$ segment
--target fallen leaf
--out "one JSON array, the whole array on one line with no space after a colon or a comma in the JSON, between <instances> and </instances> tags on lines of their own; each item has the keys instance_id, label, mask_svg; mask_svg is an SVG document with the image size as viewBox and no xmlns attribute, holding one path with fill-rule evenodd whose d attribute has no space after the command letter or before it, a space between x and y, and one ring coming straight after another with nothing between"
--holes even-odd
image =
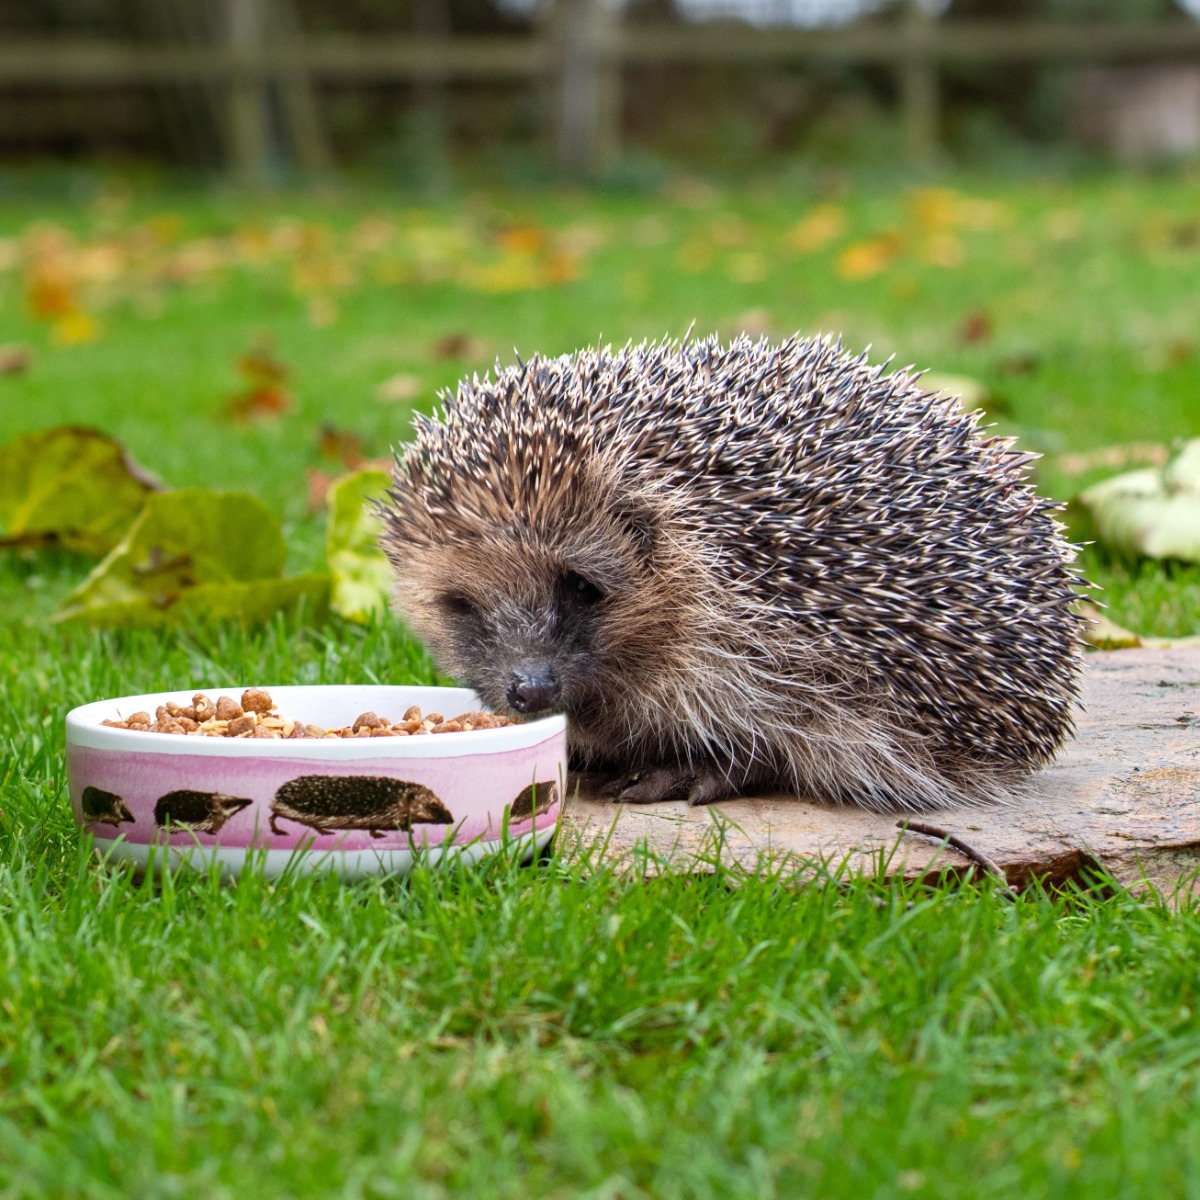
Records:
<instances>
[{"instance_id":1,"label":"fallen leaf","mask_svg":"<svg viewBox=\"0 0 1200 1200\"><path fill-rule=\"evenodd\" d=\"M77 305L73 289L67 280L56 275L35 274L28 284L26 298L31 315L40 320L52 320L60 318L77 310Z\"/></svg>"},{"instance_id":2,"label":"fallen leaf","mask_svg":"<svg viewBox=\"0 0 1200 1200\"><path fill-rule=\"evenodd\" d=\"M1085 620L1084 642L1096 649L1109 650L1141 647L1143 643L1139 635L1120 626L1102 613L1094 604L1082 603L1079 609Z\"/></svg>"},{"instance_id":3,"label":"fallen leaf","mask_svg":"<svg viewBox=\"0 0 1200 1200\"><path fill-rule=\"evenodd\" d=\"M730 330L733 335L744 334L749 337L756 338L767 336L772 332L773 324L772 314L766 308L749 309L733 320L730 325Z\"/></svg>"},{"instance_id":4,"label":"fallen leaf","mask_svg":"<svg viewBox=\"0 0 1200 1200\"><path fill-rule=\"evenodd\" d=\"M959 341L964 344L975 344L987 341L991 338L993 331L993 322L990 313L984 309L977 309L967 314L960 323L958 330Z\"/></svg>"},{"instance_id":5,"label":"fallen leaf","mask_svg":"<svg viewBox=\"0 0 1200 1200\"><path fill-rule=\"evenodd\" d=\"M1059 471L1068 476L1078 476L1098 468L1117 469L1134 465L1163 466L1170 460L1169 448L1163 443L1140 442L1107 446L1088 451L1063 454L1055 458L1055 465Z\"/></svg>"},{"instance_id":6,"label":"fallen leaf","mask_svg":"<svg viewBox=\"0 0 1200 1200\"><path fill-rule=\"evenodd\" d=\"M34 358L32 349L22 345L2 345L0 349L0 376L22 374L30 368Z\"/></svg>"},{"instance_id":7,"label":"fallen leaf","mask_svg":"<svg viewBox=\"0 0 1200 1200\"><path fill-rule=\"evenodd\" d=\"M997 365L1000 373L1011 376L1023 376L1032 374L1037 370L1040 362L1040 357L1036 350L1023 350L1011 353L1003 357Z\"/></svg>"},{"instance_id":8,"label":"fallen leaf","mask_svg":"<svg viewBox=\"0 0 1200 1200\"><path fill-rule=\"evenodd\" d=\"M926 237L919 245L919 257L925 263L933 266L952 269L962 265L966 257L965 249L960 238L950 233L937 233Z\"/></svg>"},{"instance_id":9,"label":"fallen leaf","mask_svg":"<svg viewBox=\"0 0 1200 1200\"><path fill-rule=\"evenodd\" d=\"M486 351L484 345L465 331L455 331L442 336L435 341L432 347L433 358L441 360L456 359L479 359Z\"/></svg>"},{"instance_id":10,"label":"fallen leaf","mask_svg":"<svg viewBox=\"0 0 1200 1200\"><path fill-rule=\"evenodd\" d=\"M281 579L287 551L279 521L261 501L250 495L191 489L151 494L121 540L66 599L55 620L110 625L159 624L200 617L256 620L305 600L317 606L328 593L329 581L324 575Z\"/></svg>"},{"instance_id":11,"label":"fallen leaf","mask_svg":"<svg viewBox=\"0 0 1200 1200\"><path fill-rule=\"evenodd\" d=\"M309 514L314 516L325 510L327 493L335 478L332 474L310 467L307 471L307 505Z\"/></svg>"},{"instance_id":12,"label":"fallen leaf","mask_svg":"<svg viewBox=\"0 0 1200 1200\"><path fill-rule=\"evenodd\" d=\"M548 238L545 230L534 226L520 225L506 228L499 233L496 240L501 249L512 254L520 254L535 255L542 252L546 247Z\"/></svg>"},{"instance_id":13,"label":"fallen leaf","mask_svg":"<svg viewBox=\"0 0 1200 1200\"><path fill-rule=\"evenodd\" d=\"M362 470L336 480L328 491L327 557L332 581L331 605L334 612L349 620L363 622L386 610L392 582L391 568L379 545L382 524L370 507L370 502L382 498L391 484L390 474L380 470Z\"/></svg>"},{"instance_id":14,"label":"fallen leaf","mask_svg":"<svg viewBox=\"0 0 1200 1200\"><path fill-rule=\"evenodd\" d=\"M856 242L849 245L837 256L836 269L840 277L847 280L862 280L873 276L883 271L895 259L899 246L893 237L883 236L877 238Z\"/></svg>"},{"instance_id":15,"label":"fallen leaf","mask_svg":"<svg viewBox=\"0 0 1200 1200\"><path fill-rule=\"evenodd\" d=\"M133 461L123 444L99 431L84 427L67 426L29 433L0 448L0 547L56 543L93 554L104 554L115 545L150 493L162 489L161 483Z\"/></svg>"},{"instance_id":16,"label":"fallen leaf","mask_svg":"<svg viewBox=\"0 0 1200 1200\"><path fill-rule=\"evenodd\" d=\"M1080 611L1085 619L1084 643L1096 649L1109 650L1140 648L1175 649L1200 645L1200 636L1188 636L1176 638L1168 638L1140 635L1122 627L1104 615L1097 606L1086 602L1080 604Z\"/></svg>"},{"instance_id":17,"label":"fallen leaf","mask_svg":"<svg viewBox=\"0 0 1200 1200\"><path fill-rule=\"evenodd\" d=\"M269 341L263 338L237 360L236 368L246 381L244 389L230 398L226 407L227 416L234 421L245 421L282 415L291 408L292 398L283 385L289 373L288 369L276 360Z\"/></svg>"},{"instance_id":18,"label":"fallen leaf","mask_svg":"<svg viewBox=\"0 0 1200 1200\"><path fill-rule=\"evenodd\" d=\"M397 403L416 399L421 393L422 387L420 379L414 375L401 373L393 376L379 385L376 390L376 398L381 403Z\"/></svg>"},{"instance_id":19,"label":"fallen leaf","mask_svg":"<svg viewBox=\"0 0 1200 1200\"><path fill-rule=\"evenodd\" d=\"M349 431L339 429L330 424L326 423L320 426L318 438L318 447L321 457L336 461L347 470L356 470L364 461L364 440L362 436Z\"/></svg>"},{"instance_id":20,"label":"fallen leaf","mask_svg":"<svg viewBox=\"0 0 1200 1200\"><path fill-rule=\"evenodd\" d=\"M66 346L88 343L98 340L100 334L100 327L97 321L86 313L75 310L55 319L51 326L51 338L56 344Z\"/></svg>"},{"instance_id":21,"label":"fallen leaf","mask_svg":"<svg viewBox=\"0 0 1200 1200\"><path fill-rule=\"evenodd\" d=\"M168 602L161 603L147 599L103 602L99 601L62 609L53 618L56 623L77 624L108 628L189 624L193 622L235 622L245 625L261 624L281 612L303 612L307 621L318 624L327 619L329 611L330 579L324 574L305 574L281 579L196 585L181 592Z\"/></svg>"},{"instance_id":22,"label":"fallen leaf","mask_svg":"<svg viewBox=\"0 0 1200 1200\"><path fill-rule=\"evenodd\" d=\"M1119 555L1200 562L1200 438L1187 442L1176 458L1162 468L1148 468L1124 473L1090 487L1069 503L1068 513L1073 529L1082 540L1094 540Z\"/></svg>"},{"instance_id":23,"label":"fallen leaf","mask_svg":"<svg viewBox=\"0 0 1200 1200\"><path fill-rule=\"evenodd\" d=\"M921 376L920 383L926 390L957 398L962 409L968 413L980 409L988 411L993 402L993 396L985 384L969 376L928 372Z\"/></svg>"},{"instance_id":24,"label":"fallen leaf","mask_svg":"<svg viewBox=\"0 0 1200 1200\"><path fill-rule=\"evenodd\" d=\"M787 235L786 240L789 247L802 253L816 252L843 234L846 227L846 217L843 209L836 205L827 203L815 206Z\"/></svg>"}]
</instances>

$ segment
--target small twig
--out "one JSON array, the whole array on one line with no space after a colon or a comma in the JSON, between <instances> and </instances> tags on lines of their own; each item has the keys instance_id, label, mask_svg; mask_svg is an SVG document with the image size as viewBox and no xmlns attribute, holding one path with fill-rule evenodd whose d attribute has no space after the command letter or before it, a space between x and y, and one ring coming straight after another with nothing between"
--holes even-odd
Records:
<instances>
[{"instance_id":1,"label":"small twig","mask_svg":"<svg viewBox=\"0 0 1200 1200\"><path fill-rule=\"evenodd\" d=\"M991 858L946 829L928 823L902 819L896 823L901 832L920 835L942 842L957 851L978 867L998 880L1004 893L1010 898L1015 899L1017 895L1007 882L1007 878L1002 868Z\"/></svg>"}]
</instances>

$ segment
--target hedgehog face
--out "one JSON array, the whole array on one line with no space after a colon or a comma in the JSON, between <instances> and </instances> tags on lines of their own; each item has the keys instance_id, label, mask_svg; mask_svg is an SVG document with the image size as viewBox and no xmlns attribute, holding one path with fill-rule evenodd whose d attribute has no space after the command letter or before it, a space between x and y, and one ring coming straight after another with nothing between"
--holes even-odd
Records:
<instances>
[{"instance_id":1,"label":"hedgehog face","mask_svg":"<svg viewBox=\"0 0 1200 1200\"><path fill-rule=\"evenodd\" d=\"M672 639L671 625L679 616L661 603L653 517L626 504L587 513L555 526L553 534L518 523L483 523L440 544L413 544L390 548L399 569L395 606L426 643L442 668L472 686L490 707L528 713L563 711L576 717L620 701Z\"/></svg>"},{"instance_id":2,"label":"hedgehog face","mask_svg":"<svg viewBox=\"0 0 1200 1200\"><path fill-rule=\"evenodd\" d=\"M489 537L486 545L444 547L426 561L418 605L404 605L411 622L424 637L440 664L475 688L487 705L531 714L552 711L573 711L592 703L616 664L611 661L625 597L636 592L636 581L613 555L562 552L524 536Z\"/></svg>"}]
</instances>

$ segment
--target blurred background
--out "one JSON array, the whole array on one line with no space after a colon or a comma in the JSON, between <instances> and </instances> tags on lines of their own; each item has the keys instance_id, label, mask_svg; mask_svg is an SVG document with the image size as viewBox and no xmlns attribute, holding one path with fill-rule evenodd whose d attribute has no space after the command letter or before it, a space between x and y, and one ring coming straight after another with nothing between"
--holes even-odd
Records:
<instances>
[{"instance_id":1,"label":"blurred background","mask_svg":"<svg viewBox=\"0 0 1200 1200\"><path fill-rule=\"evenodd\" d=\"M348 471L379 469L442 390L498 361L660 336L837 334L848 348L931 371L929 381L1037 454L1037 485L1064 502L1088 572L1131 637L1200 635L1200 439L1200 380L1200 0L462 0L0 0L0 456L19 486L0 478L0 543L22 550L0 558L6 612L40 617L61 609L90 566L60 551L81 544L61 489L98 430L170 487L249 492L282 524L290 570L326 572L329 488ZM137 620L176 611L146 584ZM57 428L59 473L48 472L46 431ZM110 487L101 473L85 511Z\"/></svg>"},{"instance_id":2,"label":"blurred background","mask_svg":"<svg viewBox=\"0 0 1200 1200\"><path fill-rule=\"evenodd\" d=\"M771 161L841 164L994 162L1054 146L1145 165L1197 153L1200 137L1200 0L343 0L335 5L309 0L0 0L0 158L6 161L96 156L226 174L251 187L364 169L407 187L444 187L455 169L491 171L505 181L528 182L555 174L637 182L672 164L739 170Z\"/></svg>"}]
</instances>

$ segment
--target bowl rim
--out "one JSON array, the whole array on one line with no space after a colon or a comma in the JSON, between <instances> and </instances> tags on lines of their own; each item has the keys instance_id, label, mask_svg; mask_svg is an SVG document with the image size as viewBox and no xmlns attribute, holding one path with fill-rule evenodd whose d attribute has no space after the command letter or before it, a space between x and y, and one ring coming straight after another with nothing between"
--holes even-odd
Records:
<instances>
[{"instance_id":1,"label":"bowl rim","mask_svg":"<svg viewBox=\"0 0 1200 1200\"><path fill-rule=\"evenodd\" d=\"M275 685L254 684L241 686L203 686L97 700L70 709L65 719L68 746L143 754L181 754L240 758L293 758L330 760L439 758L485 755L536 746L565 734L566 715L558 714L499 728L407 738L267 739L198 737L142 732L101 725L102 720L141 710L151 711L169 701L187 705L196 693L241 695L248 687L263 687L285 713L288 699L304 701L297 693L336 693L344 701L350 694L375 695L379 701L400 692L428 712L432 703L461 711L483 704L470 688L396 684L319 684ZM366 704L359 711L384 711L399 704L398 700L385 705Z\"/></svg>"}]
</instances>

